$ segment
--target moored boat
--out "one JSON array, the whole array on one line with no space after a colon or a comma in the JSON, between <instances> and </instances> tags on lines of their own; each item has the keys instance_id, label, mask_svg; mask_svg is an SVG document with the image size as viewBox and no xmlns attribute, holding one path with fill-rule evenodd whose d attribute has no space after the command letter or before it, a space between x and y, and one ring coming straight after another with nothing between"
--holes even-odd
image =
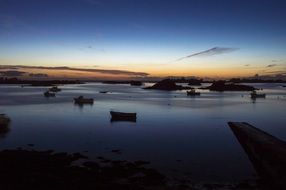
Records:
<instances>
[{"instance_id":1,"label":"moored boat","mask_svg":"<svg viewBox=\"0 0 286 190\"><path fill-rule=\"evenodd\" d=\"M44 96L47 97L55 97L55 93L49 92L51 91L46 91L45 93L44 91Z\"/></svg>"},{"instance_id":2,"label":"moored boat","mask_svg":"<svg viewBox=\"0 0 286 190\"><path fill-rule=\"evenodd\" d=\"M93 104L94 103L94 99L92 98L85 98L82 96L77 97L79 98L74 98L74 102L77 104Z\"/></svg>"},{"instance_id":3,"label":"moored boat","mask_svg":"<svg viewBox=\"0 0 286 190\"><path fill-rule=\"evenodd\" d=\"M132 113L122 112L110 111L111 116L111 118L112 116L111 121L129 121L136 122L137 114L138 113Z\"/></svg>"},{"instance_id":4,"label":"moored boat","mask_svg":"<svg viewBox=\"0 0 286 190\"><path fill-rule=\"evenodd\" d=\"M195 89L191 89L193 90L187 91L187 95L190 96L199 96L200 94L200 92L196 92Z\"/></svg>"},{"instance_id":5,"label":"moored boat","mask_svg":"<svg viewBox=\"0 0 286 190\"><path fill-rule=\"evenodd\" d=\"M58 92L62 90L56 86L52 86L54 87L49 88L49 91L54 92Z\"/></svg>"},{"instance_id":6,"label":"moored boat","mask_svg":"<svg viewBox=\"0 0 286 190\"><path fill-rule=\"evenodd\" d=\"M10 122L11 121L9 117L8 117L4 114L0 114L0 126L7 126Z\"/></svg>"},{"instance_id":7,"label":"moored boat","mask_svg":"<svg viewBox=\"0 0 286 190\"><path fill-rule=\"evenodd\" d=\"M261 98L265 98L266 96L266 94L259 94L255 91L253 91L250 95L252 99Z\"/></svg>"}]
</instances>

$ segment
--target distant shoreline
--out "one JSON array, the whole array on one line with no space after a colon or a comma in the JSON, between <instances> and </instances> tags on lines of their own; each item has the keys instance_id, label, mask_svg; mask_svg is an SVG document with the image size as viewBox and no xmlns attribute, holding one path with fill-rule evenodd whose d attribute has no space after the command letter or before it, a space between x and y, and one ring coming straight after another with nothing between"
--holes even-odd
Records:
<instances>
[{"instance_id":1,"label":"distant shoreline","mask_svg":"<svg viewBox=\"0 0 286 190\"><path fill-rule=\"evenodd\" d=\"M43 80L29 80L14 78L6 78L2 77L1 79L0 77L0 84L16 84L21 85L42 86L52 86L56 85L73 84L82 84L88 82L100 82L106 84L131 84L135 82L139 82L144 83L144 82L151 83L155 83L161 80L108 80L79 80L67 79L61 80L57 79ZM228 80L224 80L225 82L236 83L286 83L286 81L281 79L275 80L250 79L236 79L235 78ZM212 83L220 80L212 80L192 79L170 79L177 83L188 83L191 85L197 82L198 83Z\"/></svg>"},{"instance_id":2,"label":"distant shoreline","mask_svg":"<svg viewBox=\"0 0 286 190\"><path fill-rule=\"evenodd\" d=\"M23 85L40 86L53 86L57 85L72 84L81 84L85 83L83 81L75 80L25 80L14 78L0 78L0 84L14 84Z\"/></svg>"}]
</instances>

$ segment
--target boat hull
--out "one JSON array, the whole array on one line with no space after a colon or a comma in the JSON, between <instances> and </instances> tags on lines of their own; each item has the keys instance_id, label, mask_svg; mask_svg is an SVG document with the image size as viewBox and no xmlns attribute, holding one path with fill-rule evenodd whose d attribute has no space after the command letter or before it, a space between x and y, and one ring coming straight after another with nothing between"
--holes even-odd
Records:
<instances>
[{"instance_id":1,"label":"boat hull","mask_svg":"<svg viewBox=\"0 0 286 190\"><path fill-rule=\"evenodd\" d=\"M137 116L137 114L135 113L130 113L118 112L110 111L111 116L111 120L112 122L115 121L127 121L136 122Z\"/></svg>"},{"instance_id":2,"label":"boat hull","mask_svg":"<svg viewBox=\"0 0 286 190\"><path fill-rule=\"evenodd\" d=\"M187 95L190 96L200 96L200 92L187 92Z\"/></svg>"},{"instance_id":3,"label":"boat hull","mask_svg":"<svg viewBox=\"0 0 286 190\"><path fill-rule=\"evenodd\" d=\"M74 98L74 102L77 104L93 104L94 102L94 100L92 99L80 99Z\"/></svg>"},{"instance_id":4,"label":"boat hull","mask_svg":"<svg viewBox=\"0 0 286 190\"><path fill-rule=\"evenodd\" d=\"M253 99L260 98L265 98L267 96L264 94L251 94L251 98Z\"/></svg>"}]
</instances>

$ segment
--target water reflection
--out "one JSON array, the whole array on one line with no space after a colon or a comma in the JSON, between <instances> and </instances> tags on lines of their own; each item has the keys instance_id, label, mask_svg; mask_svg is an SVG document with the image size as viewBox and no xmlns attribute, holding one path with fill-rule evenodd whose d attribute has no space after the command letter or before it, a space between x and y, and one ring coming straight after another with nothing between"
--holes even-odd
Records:
<instances>
[{"instance_id":1,"label":"water reflection","mask_svg":"<svg viewBox=\"0 0 286 190\"><path fill-rule=\"evenodd\" d=\"M185 91L164 92L156 90L147 91L137 87L126 85L111 85L96 83L88 83L81 85L68 85L62 87L62 91L58 93L56 98L46 100L43 95L44 88L38 87L28 87L22 88L10 86L0 86L0 113L7 113L13 121L12 130L1 143L2 148L13 148L31 143L35 144L38 149L53 149L60 151L78 152L87 150L91 158L98 156L117 157L128 160L148 160L159 170L172 175L173 168L177 170L176 175L192 172L192 179L205 180L212 179L227 180L247 178L252 176L253 170L247 158L227 126L227 121L246 121L281 138L286 139L285 121L286 89L278 88L274 85L267 85L262 92L267 94L267 98L258 100L254 105L249 96L249 92L211 92L207 90L201 90L201 96L194 98L189 98ZM134 122L111 122L110 110L117 110L127 112L136 112L140 117ZM96 100L95 105L74 104L72 99L81 95ZM123 154L117 155L109 153L111 149L121 149ZM112 93L102 94L98 91L112 91ZM179 163L175 160L184 160ZM281 98L277 99L278 94Z\"/></svg>"}]
</instances>

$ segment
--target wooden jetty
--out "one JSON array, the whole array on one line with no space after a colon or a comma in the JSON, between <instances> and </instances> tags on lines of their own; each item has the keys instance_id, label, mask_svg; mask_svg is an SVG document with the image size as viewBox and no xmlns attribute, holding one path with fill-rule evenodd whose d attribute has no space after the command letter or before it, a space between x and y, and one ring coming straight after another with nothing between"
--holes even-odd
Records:
<instances>
[{"instance_id":1,"label":"wooden jetty","mask_svg":"<svg viewBox=\"0 0 286 190\"><path fill-rule=\"evenodd\" d=\"M239 142L247 154L261 180L262 185L266 187L262 189L286 189L286 142L283 141L245 122L228 122L229 126L237 138Z\"/></svg>"}]
</instances>

